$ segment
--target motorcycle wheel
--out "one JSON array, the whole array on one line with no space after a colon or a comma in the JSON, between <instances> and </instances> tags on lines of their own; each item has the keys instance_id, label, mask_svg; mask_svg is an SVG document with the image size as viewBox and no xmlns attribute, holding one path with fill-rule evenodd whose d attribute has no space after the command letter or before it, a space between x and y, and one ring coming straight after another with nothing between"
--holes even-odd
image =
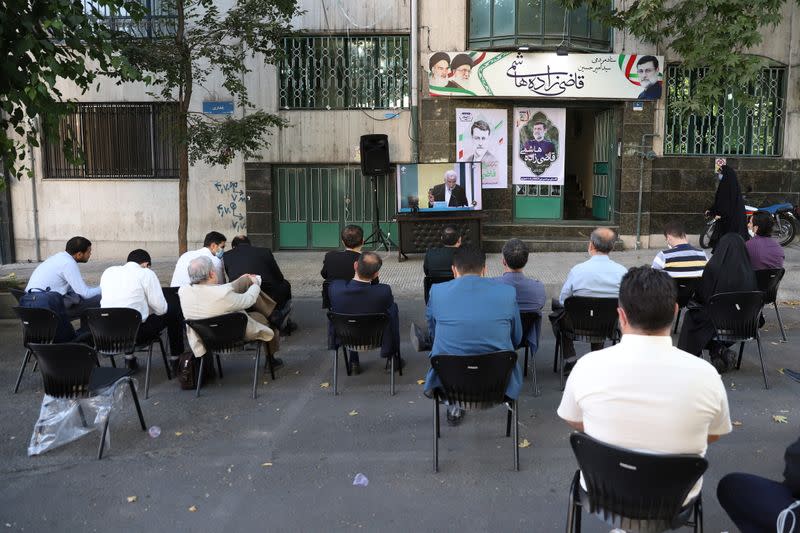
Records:
<instances>
[{"instance_id":1,"label":"motorcycle wheel","mask_svg":"<svg viewBox=\"0 0 800 533\"><path fill-rule=\"evenodd\" d=\"M791 243L795 236L796 230L794 223L790 218L783 216L776 216L776 223L773 232L773 238L782 246L786 246Z\"/></svg>"},{"instance_id":2,"label":"motorcycle wheel","mask_svg":"<svg viewBox=\"0 0 800 533\"><path fill-rule=\"evenodd\" d=\"M699 239L699 243L701 248L706 249L710 248L711 244L711 238L713 234L715 226L715 221L707 223L707 226L704 232L700 234Z\"/></svg>"}]
</instances>

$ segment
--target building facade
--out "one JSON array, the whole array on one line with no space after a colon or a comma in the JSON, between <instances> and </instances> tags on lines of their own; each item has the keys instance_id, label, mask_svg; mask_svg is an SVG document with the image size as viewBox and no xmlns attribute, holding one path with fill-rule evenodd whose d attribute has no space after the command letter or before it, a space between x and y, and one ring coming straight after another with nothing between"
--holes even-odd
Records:
<instances>
[{"instance_id":1,"label":"building facade","mask_svg":"<svg viewBox=\"0 0 800 533\"><path fill-rule=\"evenodd\" d=\"M278 249L322 249L338 247L338 233L345 224L358 223L371 230L374 209L371 178L361 175L359 141L366 134L387 134L392 164L463 162L464 135L457 110L506 119L504 142L493 141L494 164L507 181L482 190L482 244L494 252L511 236L528 241L534 250L583 250L589 230L599 224L617 227L625 246L662 247L661 227L668 219L679 217L693 234L703 227L702 212L713 198L715 158L724 157L738 172L743 188L751 187L753 203L776 196L797 203L800 190L800 92L797 66L800 55L800 7L788 1L781 24L770 30L756 53L769 59L747 105L727 98L705 116L682 117L673 111L675 102L687 95L700 72L688 72L670 52L647 47L624 32L613 32L590 20L583 11L566 12L553 0L441 0L301 2L304 13L294 21L298 33L284 38L285 58L279 65L265 65L255 58L245 80L256 107L284 116L291 125L275 133L258 160L236 160L226 168L194 165L189 173L189 247L198 245L206 232L248 233L255 242ZM154 101L144 85L105 83L83 96L65 84L63 91L81 102L76 113L65 118L65 126L78 133L87 161L79 169L65 162L56 141L29 150L35 178L10 183L11 219L17 260L36 259L61 249L68 238L79 233L93 240L97 257L123 258L131 248L144 246L156 257L177 255L177 161L169 127L171 107ZM436 89L430 60L438 52L446 52L448 84L471 67L473 85L478 83L477 59L498 51L509 61L519 52L526 61L579 61L590 56L604 58L659 57L661 98L648 100L628 95L512 94ZM513 164L524 142L511 138L520 109L560 110L561 181L511 184L519 173ZM381 226L396 240L395 214L405 201L393 173L375 178ZM192 111L247 113L227 107L230 96L213 75L203 90L194 91Z\"/></svg>"}]
</instances>

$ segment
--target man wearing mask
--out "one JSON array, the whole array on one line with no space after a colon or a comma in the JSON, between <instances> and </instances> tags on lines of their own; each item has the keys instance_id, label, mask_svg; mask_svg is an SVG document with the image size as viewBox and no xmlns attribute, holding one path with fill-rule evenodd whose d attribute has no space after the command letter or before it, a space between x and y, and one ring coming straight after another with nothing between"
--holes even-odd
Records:
<instances>
[{"instance_id":1,"label":"man wearing mask","mask_svg":"<svg viewBox=\"0 0 800 533\"><path fill-rule=\"evenodd\" d=\"M216 279L218 284L225 284L225 272L222 260L226 244L226 237L222 234L213 230L205 236L203 247L197 250L189 251L185 252L177 261L170 286L173 287L182 287L190 284L188 269L189 264L194 258L202 256L208 256L211 260L213 268L216 274Z\"/></svg>"}]
</instances>

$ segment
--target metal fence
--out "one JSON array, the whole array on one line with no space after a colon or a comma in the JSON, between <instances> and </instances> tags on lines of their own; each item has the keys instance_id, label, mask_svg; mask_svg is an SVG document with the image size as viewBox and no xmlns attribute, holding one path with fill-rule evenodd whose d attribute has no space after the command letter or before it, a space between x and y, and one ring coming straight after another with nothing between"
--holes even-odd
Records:
<instances>
[{"instance_id":1,"label":"metal fence","mask_svg":"<svg viewBox=\"0 0 800 533\"><path fill-rule=\"evenodd\" d=\"M752 156L778 156L782 155L786 84L786 68L762 68L756 81L748 86L749 102L738 102L729 91L704 115L681 115L675 108L675 103L688 99L704 73L703 69L686 69L679 65L669 65L667 69L667 92L664 153L671 155L729 155Z\"/></svg>"},{"instance_id":2,"label":"metal fence","mask_svg":"<svg viewBox=\"0 0 800 533\"><path fill-rule=\"evenodd\" d=\"M285 109L316 109L405 108L409 106L409 36L315 36L284 38L285 56L280 65L280 108Z\"/></svg>"},{"instance_id":3,"label":"metal fence","mask_svg":"<svg viewBox=\"0 0 800 533\"><path fill-rule=\"evenodd\" d=\"M133 20L124 10L120 11L112 10L108 5L101 5L93 0L82 0L86 14L91 14L93 9L100 13L105 24L115 31L121 31L136 37L147 38L171 36L175 35L177 27L177 18L174 0L139 0L146 10L146 14L138 21Z\"/></svg>"},{"instance_id":4,"label":"metal fence","mask_svg":"<svg viewBox=\"0 0 800 533\"><path fill-rule=\"evenodd\" d=\"M61 116L58 138L43 137L43 157L45 178L56 179L95 178L138 178L153 179L178 177L177 105L166 103L79 103L75 112ZM74 155L82 154L83 164L76 165L69 162L63 153L64 141L72 139L75 150Z\"/></svg>"}]
</instances>

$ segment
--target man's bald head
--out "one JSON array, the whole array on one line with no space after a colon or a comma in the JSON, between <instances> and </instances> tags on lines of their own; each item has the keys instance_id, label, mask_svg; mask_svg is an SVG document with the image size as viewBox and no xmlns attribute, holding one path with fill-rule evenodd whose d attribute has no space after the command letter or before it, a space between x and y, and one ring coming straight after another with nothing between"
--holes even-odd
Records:
<instances>
[{"instance_id":1,"label":"man's bald head","mask_svg":"<svg viewBox=\"0 0 800 533\"><path fill-rule=\"evenodd\" d=\"M617 234L613 229L606 227L598 227L591 233L590 240L591 246L596 253L607 255L612 251L617 238Z\"/></svg>"},{"instance_id":2,"label":"man's bald head","mask_svg":"<svg viewBox=\"0 0 800 533\"><path fill-rule=\"evenodd\" d=\"M366 281L376 278L382 265L382 259L377 253L371 252L363 252L357 261L355 267L356 273L359 278Z\"/></svg>"}]
</instances>

